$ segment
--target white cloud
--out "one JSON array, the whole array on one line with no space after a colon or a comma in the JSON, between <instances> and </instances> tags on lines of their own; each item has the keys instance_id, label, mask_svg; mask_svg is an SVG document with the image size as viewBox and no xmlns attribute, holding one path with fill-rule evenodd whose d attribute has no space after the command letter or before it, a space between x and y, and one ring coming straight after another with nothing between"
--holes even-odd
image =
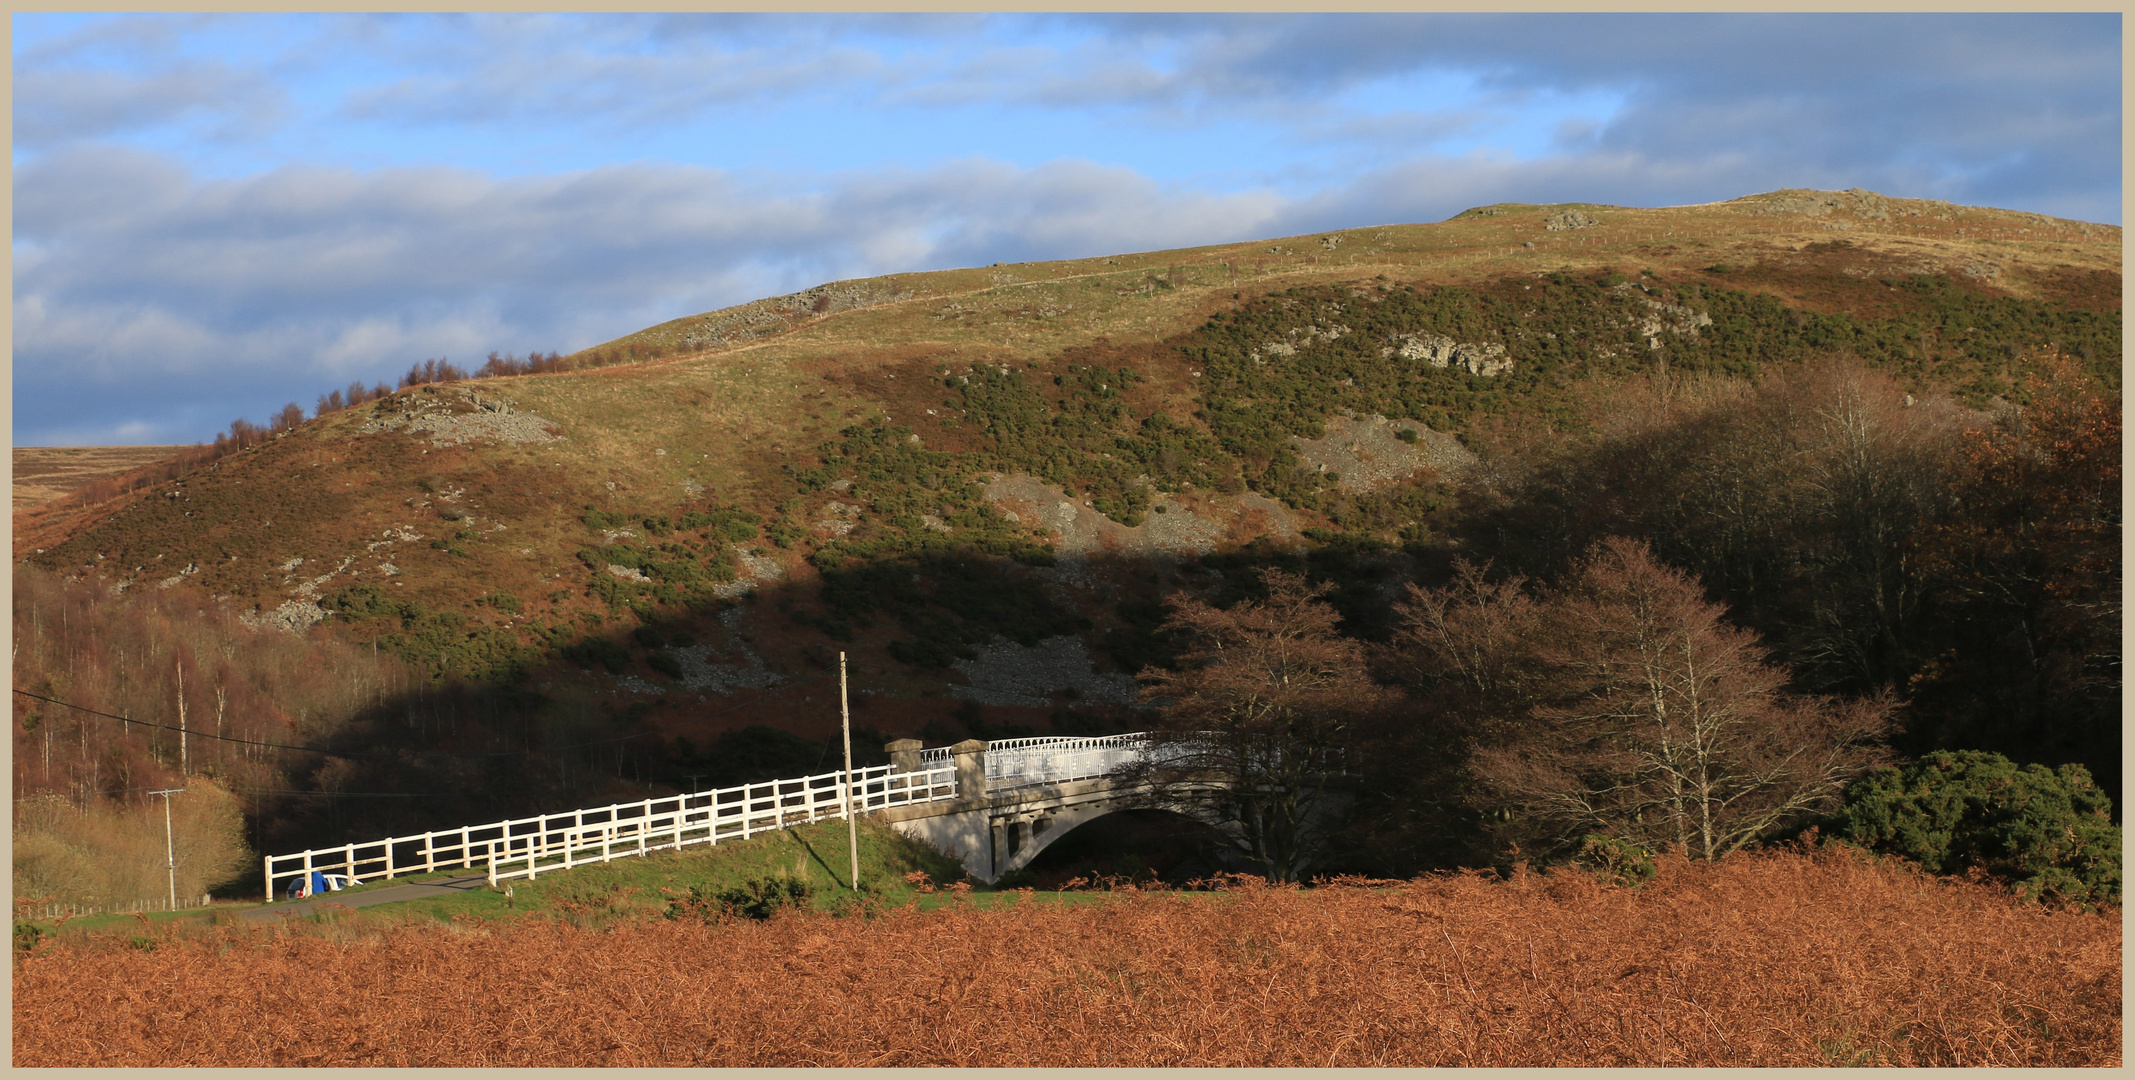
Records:
<instances>
[{"instance_id":1,"label":"white cloud","mask_svg":"<svg viewBox=\"0 0 2135 1080\"><path fill-rule=\"evenodd\" d=\"M422 357L584 347L659 321L834 279L934 267L1143 249L1248 237L1281 209L1274 196L1170 191L1128 170L1067 161L1026 169L977 158L913 170L796 176L639 164L551 176L500 178L440 167L362 172L289 167L237 180L198 179L149 153L85 149L60 152L17 172L18 244L42 253L15 268L17 401L39 403L17 419L22 438L35 442L45 430L79 430L96 416L168 415L157 439L201 438L212 432L178 427L220 400L254 414L358 379L390 379ZM93 175L98 196L82 198L77 186Z\"/></svg>"}]
</instances>

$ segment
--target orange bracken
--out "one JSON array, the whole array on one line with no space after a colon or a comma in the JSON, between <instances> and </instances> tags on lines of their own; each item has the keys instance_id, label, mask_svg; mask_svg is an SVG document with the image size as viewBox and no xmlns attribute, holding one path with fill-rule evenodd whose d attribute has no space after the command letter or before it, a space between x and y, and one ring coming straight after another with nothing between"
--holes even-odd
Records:
<instances>
[{"instance_id":1,"label":"orange bracken","mask_svg":"<svg viewBox=\"0 0 2135 1080\"><path fill-rule=\"evenodd\" d=\"M1391 887L1235 888L1214 896L1141 892L1096 905L1007 904L985 911L963 903L866 919L797 914L761 924L628 923L602 931L543 921L394 931L342 942L272 930L235 930L143 951L114 942L47 946L18 962L14 976L14 1063L21 1066L620 1066L1673 1065L2118 1066L2121 1041L2121 917L2027 906L1991 889L1828 849L1739 855L1712 867L1669 858L1658 881L1634 892L1576 873L1433 877Z\"/></svg>"}]
</instances>

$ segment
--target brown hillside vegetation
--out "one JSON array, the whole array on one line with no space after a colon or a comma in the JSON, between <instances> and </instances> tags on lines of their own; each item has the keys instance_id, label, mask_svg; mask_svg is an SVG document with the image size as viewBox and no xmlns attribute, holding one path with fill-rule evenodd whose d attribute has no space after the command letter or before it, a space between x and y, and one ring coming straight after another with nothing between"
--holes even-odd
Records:
<instances>
[{"instance_id":1,"label":"brown hillside vegetation","mask_svg":"<svg viewBox=\"0 0 2135 1080\"><path fill-rule=\"evenodd\" d=\"M109 447L17 447L13 449L13 507L18 512L45 504L93 484L176 455L186 448L179 446L113 446Z\"/></svg>"},{"instance_id":2,"label":"brown hillside vegetation","mask_svg":"<svg viewBox=\"0 0 2135 1080\"><path fill-rule=\"evenodd\" d=\"M14 970L15 1064L22 1066L1172 1066L1477 1065L1510 1066L2119 1066L2121 1059L2121 930L2119 913L2087 914L2018 904L1984 886L1933 878L1826 847L1738 856L1712 867L1665 859L1659 879L1637 891L1603 884L1581 871L1431 877L1389 887L1272 888L1250 883L1215 894L1135 893L1100 904L901 909L870 919L807 915L756 923L629 922L604 931L544 921L341 938L258 929L187 941L41 947Z\"/></svg>"}]
</instances>

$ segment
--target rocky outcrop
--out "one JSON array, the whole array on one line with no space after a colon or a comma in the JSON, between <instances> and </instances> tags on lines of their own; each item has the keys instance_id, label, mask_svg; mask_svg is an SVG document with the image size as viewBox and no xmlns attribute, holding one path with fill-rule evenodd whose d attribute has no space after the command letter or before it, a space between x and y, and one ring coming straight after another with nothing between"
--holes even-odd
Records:
<instances>
[{"instance_id":1,"label":"rocky outcrop","mask_svg":"<svg viewBox=\"0 0 2135 1080\"><path fill-rule=\"evenodd\" d=\"M315 602L308 600L294 600L283 603L271 611L257 612L240 612L237 617L241 623L254 630L271 629L294 633L300 632L327 617L328 612Z\"/></svg>"},{"instance_id":2,"label":"rocky outcrop","mask_svg":"<svg viewBox=\"0 0 2135 1080\"><path fill-rule=\"evenodd\" d=\"M909 300L915 295L911 291L863 281L824 284L798 293L761 300L707 315L681 335L680 344L686 349L709 349L757 339L789 330L811 320L844 311Z\"/></svg>"},{"instance_id":3,"label":"rocky outcrop","mask_svg":"<svg viewBox=\"0 0 2135 1080\"><path fill-rule=\"evenodd\" d=\"M1348 326L1337 323L1323 327L1316 325L1286 329L1284 340L1266 343L1248 353L1248 358L1256 363L1265 364L1268 357L1287 357L1296 355L1298 349L1320 342L1332 342L1352 332Z\"/></svg>"},{"instance_id":4,"label":"rocky outcrop","mask_svg":"<svg viewBox=\"0 0 2135 1080\"><path fill-rule=\"evenodd\" d=\"M777 580L784 575L784 566L774 558L758 555L754 551L736 548L735 553L741 574L736 580L714 586L713 593L724 599L737 599L755 591L760 584Z\"/></svg>"},{"instance_id":5,"label":"rocky outcrop","mask_svg":"<svg viewBox=\"0 0 2135 1080\"><path fill-rule=\"evenodd\" d=\"M1212 551L1227 531L1224 524L1201 516L1173 498L1158 498L1140 526L1129 527L1111 520L1080 499L1069 496L1060 489L1030 476L995 476L983 489L987 499L1017 522L1031 525L1053 534L1056 555L1069 562L1108 552L1131 554L1200 554Z\"/></svg>"},{"instance_id":6,"label":"rocky outcrop","mask_svg":"<svg viewBox=\"0 0 2135 1080\"><path fill-rule=\"evenodd\" d=\"M1591 227L1599 224L1599 220L1584 212L1576 209L1564 209L1545 218L1544 227L1546 231L1567 231Z\"/></svg>"},{"instance_id":7,"label":"rocky outcrop","mask_svg":"<svg viewBox=\"0 0 2135 1080\"><path fill-rule=\"evenodd\" d=\"M483 395L467 385L435 384L422 387L416 394L402 394L382 399L373 407L371 417L357 430L359 435L398 430L428 436L434 448L469 442L544 443L562 439L553 423L531 412L518 410L504 398Z\"/></svg>"},{"instance_id":8,"label":"rocky outcrop","mask_svg":"<svg viewBox=\"0 0 2135 1080\"><path fill-rule=\"evenodd\" d=\"M1063 635L1041 640L1029 648L1003 639L978 649L974 658L957 661L952 667L968 680L968 685L952 685L949 692L956 697L984 704L1046 707L1062 699L1091 704L1126 704L1134 701L1138 687L1134 679L1124 674L1102 674L1095 671L1082 638L1072 635Z\"/></svg>"},{"instance_id":9,"label":"rocky outcrop","mask_svg":"<svg viewBox=\"0 0 2135 1080\"><path fill-rule=\"evenodd\" d=\"M1477 376L1495 376L1510 371L1515 363L1501 343L1464 343L1434 332L1394 334L1391 339L1392 344L1381 349L1382 358L1398 357L1409 360L1421 360L1435 367L1457 366Z\"/></svg>"},{"instance_id":10,"label":"rocky outcrop","mask_svg":"<svg viewBox=\"0 0 2135 1080\"><path fill-rule=\"evenodd\" d=\"M1350 492L1362 492L1405 481L1428 469L1447 479L1465 472L1477 458L1452 437L1408 420L1391 421L1380 415L1363 418L1337 418L1329 421L1322 439L1306 440L1293 436L1290 441L1302 460L1320 472L1336 474L1339 487ZM1414 432L1413 442L1400 438L1399 431Z\"/></svg>"},{"instance_id":11,"label":"rocky outcrop","mask_svg":"<svg viewBox=\"0 0 2135 1080\"><path fill-rule=\"evenodd\" d=\"M1709 313L1667 303L1649 296L1639 297L1649 313L1636 321L1637 329L1646 338L1649 349L1658 350L1663 347L1662 334L1672 334L1688 337L1697 337L1703 328L1714 325ZM1646 291L1642 285L1628 283L1614 287L1614 291L1619 297Z\"/></svg>"},{"instance_id":12,"label":"rocky outcrop","mask_svg":"<svg viewBox=\"0 0 2135 1080\"><path fill-rule=\"evenodd\" d=\"M785 683L785 677L769 669L764 659L751 646L747 637L740 629L741 608L735 607L722 612L718 621L727 633L726 654L739 662L723 663L713 659L723 653L712 645L666 646L658 651L672 658L682 672L676 681L682 689L729 696L737 689L763 689ZM647 694L666 694L669 689L634 674L627 673L614 679L618 690Z\"/></svg>"}]
</instances>

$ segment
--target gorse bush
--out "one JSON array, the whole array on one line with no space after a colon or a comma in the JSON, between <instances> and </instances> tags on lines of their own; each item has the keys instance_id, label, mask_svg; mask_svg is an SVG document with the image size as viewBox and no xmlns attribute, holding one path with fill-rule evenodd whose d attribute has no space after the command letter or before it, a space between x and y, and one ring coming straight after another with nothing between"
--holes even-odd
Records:
<instances>
[{"instance_id":1,"label":"gorse bush","mask_svg":"<svg viewBox=\"0 0 2135 1080\"><path fill-rule=\"evenodd\" d=\"M944 401L981 430L988 444L973 463L979 468L1028 473L1068 490L1089 495L1097 511L1129 527L1141 525L1157 490L1178 490L1183 486L1213 487L1232 470L1218 442L1159 410L1138 417L1128 409L1125 395L1145 378L1130 368L1079 363L1080 355L1073 349L1062 356L1065 369L1048 380L1027 378L1021 370L980 366L964 374L943 373L944 384L958 396Z\"/></svg>"},{"instance_id":2,"label":"gorse bush","mask_svg":"<svg viewBox=\"0 0 2135 1080\"><path fill-rule=\"evenodd\" d=\"M814 893L814 886L804 878L786 875L775 875L745 881L739 885L721 888L694 886L668 900L666 914L669 919L693 918L710 921L733 918L745 918L760 921L767 920L780 911L805 907Z\"/></svg>"},{"instance_id":3,"label":"gorse bush","mask_svg":"<svg viewBox=\"0 0 2135 1080\"><path fill-rule=\"evenodd\" d=\"M358 584L341 587L320 600L320 606L340 617L357 638L376 642L407 660L426 666L435 678L457 675L507 682L539 657L539 650L524 642L517 631L506 626L472 623L465 612L434 609L416 600L397 595L375 584Z\"/></svg>"},{"instance_id":4,"label":"gorse bush","mask_svg":"<svg viewBox=\"0 0 2135 1080\"><path fill-rule=\"evenodd\" d=\"M2065 765L2054 771L2038 764L2020 766L1999 755L1975 751L1937 752L1905 767L1882 768L1854 783L1848 790L1840 835L1856 844L1911 859L1934 873L1958 874L1977 869L2008 882L2022 895L2080 904L2121 903L2121 829L2110 821L2110 800L2081 765Z\"/></svg>"},{"instance_id":5,"label":"gorse bush","mask_svg":"<svg viewBox=\"0 0 2135 1080\"><path fill-rule=\"evenodd\" d=\"M1597 834L1587 834L1573 863L1589 868L1603 878L1626 886L1637 887L1654 879L1658 871L1653 852L1638 844L1625 839Z\"/></svg>"}]
</instances>

